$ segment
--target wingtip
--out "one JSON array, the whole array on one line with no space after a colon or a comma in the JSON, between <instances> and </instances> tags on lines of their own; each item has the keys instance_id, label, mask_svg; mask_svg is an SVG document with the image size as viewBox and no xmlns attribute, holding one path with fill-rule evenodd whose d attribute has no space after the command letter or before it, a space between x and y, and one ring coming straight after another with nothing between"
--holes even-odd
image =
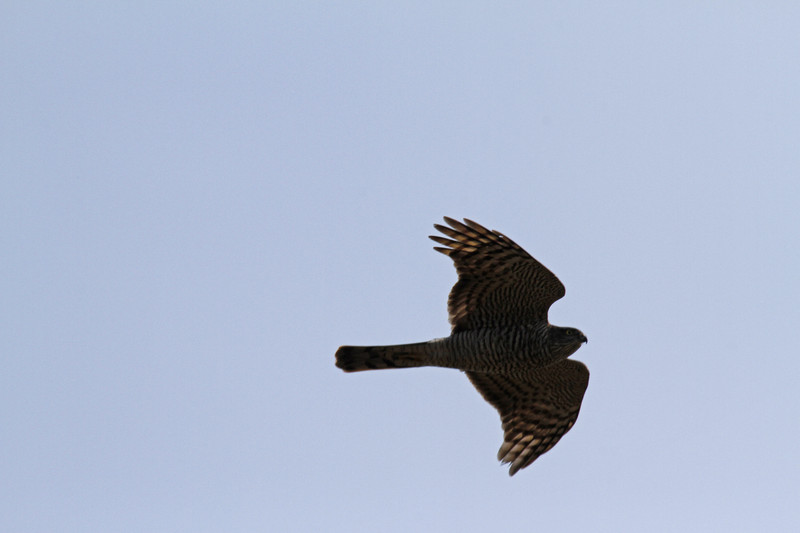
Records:
<instances>
[{"instance_id":1,"label":"wingtip","mask_svg":"<svg viewBox=\"0 0 800 533\"><path fill-rule=\"evenodd\" d=\"M464 223L472 229L481 233L499 233L495 230L490 230L486 227L468 218L464 218Z\"/></svg>"}]
</instances>

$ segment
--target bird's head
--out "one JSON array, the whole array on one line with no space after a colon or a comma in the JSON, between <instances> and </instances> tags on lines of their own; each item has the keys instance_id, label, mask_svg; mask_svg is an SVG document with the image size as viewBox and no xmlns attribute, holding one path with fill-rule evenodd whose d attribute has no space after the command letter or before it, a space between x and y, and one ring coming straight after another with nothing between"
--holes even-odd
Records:
<instances>
[{"instance_id":1,"label":"bird's head","mask_svg":"<svg viewBox=\"0 0 800 533\"><path fill-rule=\"evenodd\" d=\"M553 349L562 357L568 357L577 351L583 343L587 343L588 339L581 331L575 328L566 327L550 326L549 330L550 344Z\"/></svg>"}]
</instances>

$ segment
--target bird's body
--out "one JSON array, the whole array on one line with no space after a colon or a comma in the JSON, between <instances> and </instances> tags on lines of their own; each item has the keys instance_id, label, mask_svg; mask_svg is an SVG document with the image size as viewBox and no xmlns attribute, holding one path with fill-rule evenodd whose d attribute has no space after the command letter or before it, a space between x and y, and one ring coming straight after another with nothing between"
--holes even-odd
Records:
<instances>
[{"instance_id":1,"label":"bird's body","mask_svg":"<svg viewBox=\"0 0 800 533\"><path fill-rule=\"evenodd\" d=\"M433 366L459 369L465 371L513 374L542 367L564 359L576 351L580 344L563 346L550 344L549 340L550 330L558 327L540 323L527 325L487 328L458 332L447 337L419 343L383 346L343 346L337 352L337 366L348 372L373 369Z\"/></svg>"},{"instance_id":2,"label":"bird's body","mask_svg":"<svg viewBox=\"0 0 800 533\"><path fill-rule=\"evenodd\" d=\"M505 441L498 454L500 460L511 463L510 475L528 465L551 448L574 425L588 381L588 369L581 363L568 359L587 339L578 329L553 326L546 320L549 306L564 294L564 287L552 273L507 237L469 220L461 222L445 217L450 227L434 225L451 239L431 235L433 240L445 246L435 248L454 260L460 278L451 292L448 303L452 332L449 337L418 343L388 346L341 346L336 353L336 366L348 372L377 369L434 366L458 369L466 372L471 382L500 413L505 433Z\"/></svg>"}]
</instances>

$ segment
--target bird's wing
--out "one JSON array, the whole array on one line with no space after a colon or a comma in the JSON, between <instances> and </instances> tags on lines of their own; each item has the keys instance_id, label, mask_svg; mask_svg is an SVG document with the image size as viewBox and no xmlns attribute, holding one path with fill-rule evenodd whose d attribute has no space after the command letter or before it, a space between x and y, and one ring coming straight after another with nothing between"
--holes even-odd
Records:
<instances>
[{"instance_id":1,"label":"bird's wing","mask_svg":"<svg viewBox=\"0 0 800 533\"><path fill-rule=\"evenodd\" d=\"M469 379L486 400L496 408L500 415L504 432L504 442L498 452L498 460L511 464L509 474L513 475L519 470L528 466L541 455L550 450L572 427L577 419L585 391L588 385L589 373L587 367L579 362L568 359L539 369L522 379L503 375L466 372Z\"/></svg>"},{"instance_id":2,"label":"bird's wing","mask_svg":"<svg viewBox=\"0 0 800 533\"><path fill-rule=\"evenodd\" d=\"M429 238L444 246L433 248L453 259L459 278L450 293L448 301L449 318L453 333L466 330L547 321L547 313L550 306L565 294L565 288L555 275L510 239L497 231L490 230L466 218L463 223L448 217L443 218L450 227L437 224L433 226L449 238L434 235Z\"/></svg>"}]
</instances>

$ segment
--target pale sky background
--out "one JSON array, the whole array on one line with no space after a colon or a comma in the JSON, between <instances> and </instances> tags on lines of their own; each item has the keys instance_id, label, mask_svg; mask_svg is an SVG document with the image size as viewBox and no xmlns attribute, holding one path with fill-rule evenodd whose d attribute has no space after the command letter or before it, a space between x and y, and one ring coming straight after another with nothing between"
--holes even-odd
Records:
<instances>
[{"instance_id":1,"label":"pale sky background","mask_svg":"<svg viewBox=\"0 0 800 533\"><path fill-rule=\"evenodd\" d=\"M377 2L101 3L5 2L0 10L0 113L1 231L0 530L11 532L175 532L796 531L800 523L800 353L800 4L793 2ZM551 322L582 329L591 341L575 355L592 373L579 421L558 446L512 479L494 457L502 439L499 417L457 370L427 369L345 374L334 367L334 352L340 344L390 344L447 335L446 297L456 277L450 260L433 251L427 236L443 215L472 218L511 237L560 276L568 295L551 309Z\"/></svg>"}]
</instances>

